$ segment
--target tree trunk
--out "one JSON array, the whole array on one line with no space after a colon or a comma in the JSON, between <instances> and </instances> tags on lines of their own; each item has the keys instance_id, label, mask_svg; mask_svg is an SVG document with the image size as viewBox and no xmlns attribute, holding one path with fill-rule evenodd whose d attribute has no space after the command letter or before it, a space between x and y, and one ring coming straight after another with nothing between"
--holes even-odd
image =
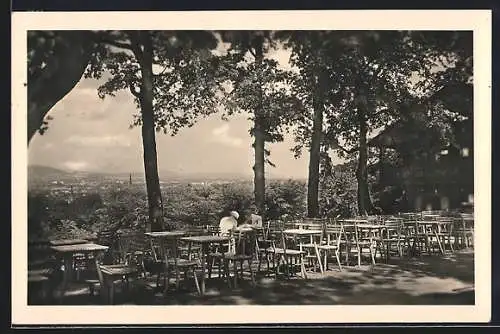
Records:
<instances>
[{"instance_id":1,"label":"tree trunk","mask_svg":"<svg viewBox=\"0 0 500 334\"><path fill-rule=\"evenodd\" d=\"M366 106L366 101L361 101L358 105L358 122L360 130L359 141L359 151L358 164L356 174L357 182L358 186L357 190L358 212L361 215L366 215L372 213L374 209L369 191L367 166L368 160L367 133Z\"/></svg>"},{"instance_id":2,"label":"tree trunk","mask_svg":"<svg viewBox=\"0 0 500 334\"><path fill-rule=\"evenodd\" d=\"M162 231L164 227L163 224L163 207L161 190L159 181L155 133L155 129L153 107L153 73L152 66L153 54L151 38L148 31L140 32L140 40L143 47L143 51L136 55L141 65L142 80L140 93L142 122L143 155L149 210L149 226L147 229L153 231Z\"/></svg>"},{"instance_id":3,"label":"tree trunk","mask_svg":"<svg viewBox=\"0 0 500 334\"><path fill-rule=\"evenodd\" d=\"M259 87L258 107L255 111L254 132L254 148L255 160L253 169L254 171L254 187L255 203L261 216L264 217L265 211L265 124L266 120L264 114L262 102L262 87ZM263 36L257 36L254 41L255 55L255 60L258 69L262 65L263 57Z\"/></svg>"},{"instance_id":4,"label":"tree trunk","mask_svg":"<svg viewBox=\"0 0 500 334\"><path fill-rule=\"evenodd\" d=\"M93 44L92 32L72 31L57 32L61 40L57 42L54 48L54 54L47 62L45 68L35 75L29 76L27 85L28 91L28 131L27 133L28 145L35 134L42 126L46 115L55 105L59 101L71 91L80 80L90 60Z\"/></svg>"},{"instance_id":5,"label":"tree trunk","mask_svg":"<svg viewBox=\"0 0 500 334\"><path fill-rule=\"evenodd\" d=\"M319 178L320 156L321 141L322 135L323 111L319 96L315 95L313 98L314 115L313 120L313 131L311 140L309 166L308 181L307 204L308 218L314 218L319 216Z\"/></svg>"}]
</instances>

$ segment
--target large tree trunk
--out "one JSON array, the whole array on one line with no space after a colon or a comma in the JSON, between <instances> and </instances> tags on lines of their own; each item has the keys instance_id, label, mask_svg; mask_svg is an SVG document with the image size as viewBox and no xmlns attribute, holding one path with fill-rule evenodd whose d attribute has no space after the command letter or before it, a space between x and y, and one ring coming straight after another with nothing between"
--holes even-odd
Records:
<instances>
[{"instance_id":1,"label":"large tree trunk","mask_svg":"<svg viewBox=\"0 0 500 334\"><path fill-rule=\"evenodd\" d=\"M149 208L149 226L147 229L153 231L162 231L164 227L163 224L163 204L158 172L157 157L153 108L153 73L152 66L153 54L151 37L147 31L140 32L140 40L143 47L143 51L136 55L141 65L142 80L140 93L142 122L143 157L144 163L147 192Z\"/></svg>"},{"instance_id":2,"label":"large tree trunk","mask_svg":"<svg viewBox=\"0 0 500 334\"><path fill-rule=\"evenodd\" d=\"M367 135L368 130L366 116L366 101L361 101L358 104L358 124L360 129L359 142L359 151L358 164L356 173L357 183L358 185L357 190L358 212L361 215L366 215L372 213L374 209L369 190L368 181L368 175L367 168L368 158Z\"/></svg>"},{"instance_id":3,"label":"large tree trunk","mask_svg":"<svg viewBox=\"0 0 500 334\"><path fill-rule=\"evenodd\" d=\"M37 131L39 131L43 124L45 116L55 105L59 101L71 91L80 80L89 62L93 46L93 36L92 32L84 31L62 31L57 33L58 38L53 49L54 55L48 59L44 68L33 74L29 75L27 84L28 92L28 116L27 121L28 125L27 134L28 144Z\"/></svg>"},{"instance_id":4,"label":"large tree trunk","mask_svg":"<svg viewBox=\"0 0 500 334\"><path fill-rule=\"evenodd\" d=\"M311 140L309 166L308 183L307 202L308 218L314 218L319 216L319 178L320 156L321 141L322 135L323 111L319 96L314 96L313 99L314 114L313 121L313 131Z\"/></svg>"},{"instance_id":5,"label":"large tree trunk","mask_svg":"<svg viewBox=\"0 0 500 334\"><path fill-rule=\"evenodd\" d=\"M264 216L265 212L265 124L266 120L264 114L262 102L262 86L259 89L258 107L255 111L254 132L254 148L255 160L253 169L254 171L254 187L255 203L259 211L259 215ZM262 65L263 57L263 36L257 36L254 41L255 57L255 61L258 67Z\"/></svg>"}]
</instances>

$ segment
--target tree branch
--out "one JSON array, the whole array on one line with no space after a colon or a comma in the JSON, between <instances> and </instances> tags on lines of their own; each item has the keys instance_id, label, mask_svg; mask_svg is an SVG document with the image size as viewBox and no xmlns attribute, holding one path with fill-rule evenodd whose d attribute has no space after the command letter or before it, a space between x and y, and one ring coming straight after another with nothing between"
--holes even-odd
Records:
<instances>
[{"instance_id":1,"label":"tree branch","mask_svg":"<svg viewBox=\"0 0 500 334\"><path fill-rule=\"evenodd\" d=\"M100 42L111 45L116 47L133 51L133 47L132 44L120 42L108 39L104 37L101 37L99 40Z\"/></svg>"},{"instance_id":2,"label":"tree branch","mask_svg":"<svg viewBox=\"0 0 500 334\"><path fill-rule=\"evenodd\" d=\"M170 66L165 66L161 72L157 74L152 75L155 77L160 77L164 75L166 71L169 67Z\"/></svg>"},{"instance_id":3,"label":"tree branch","mask_svg":"<svg viewBox=\"0 0 500 334\"><path fill-rule=\"evenodd\" d=\"M132 95L139 99L141 98L141 93L140 88L138 92L132 81L129 81L128 83L129 89Z\"/></svg>"},{"instance_id":4,"label":"tree branch","mask_svg":"<svg viewBox=\"0 0 500 334\"><path fill-rule=\"evenodd\" d=\"M140 38L137 33L133 31L128 33L131 39L131 49L136 57L138 61L142 68L143 62L143 53L140 47Z\"/></svg>"},{"instance_id":5,"label":"tree branch","mask_svg":"<svg viewBox=\"0 0 500 334\"><path fill-rule=\"evenodd\" d=\"M359 149L358 147L353 148L349 150L339 145L337 147L341 149L343 151L348 154L352 154L353 153Z\"/></svg>"},{"instance_id":6,"label":"tree branch","mask_svg":"<svg viewBox=\"0 0 500 334\"><path fill-rule=\"evenodd\" d=\"M256 56L255 52L253 52L251 47L249 47L248 50L253 57L255 58Z\"/></svg>"}]
</instances>

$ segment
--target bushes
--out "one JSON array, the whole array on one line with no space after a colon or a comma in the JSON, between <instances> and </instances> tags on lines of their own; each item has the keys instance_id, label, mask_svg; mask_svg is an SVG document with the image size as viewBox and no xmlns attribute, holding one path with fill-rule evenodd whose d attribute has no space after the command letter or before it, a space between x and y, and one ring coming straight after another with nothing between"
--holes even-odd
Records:
<instances>
[{"instance_id":1,"label":"bushes","mask_svg":"<svg viewBox=\"0 0 500 334\"><path fill-rule=\"evenodd\" d=\"M281 218L283 215L287 215L292 218L296 218L303 217L306 212L306 200L307 188L305 182L302 182L294 180L289 180L285 181L275 181L268 184L266 191L266 219L272 220Z\"/></svg>"},{"instance_id":2,"label":"bushes","mask_svg":"<svg viewBox=\"0 0 500 334\"><path fill-rule=\"evenodd\" d=\"M323 174L320 180L319 203L321 216L333 218L339 215L342 217L350 217L357 214L357 182L352 172L336 170L331 174Z\"/></svg>"},{"instance_id":3,"label":"bushes","mask_svg":"<svg viewBox=\"0 0 500 334\"><path fill-rule=\"evenodd\" d=\"M101 230L144 230L148 217L148 205L145 190L141 187L116 190L99 190L100 193L94 192L78 195L72 200L65 193L30 192L28 214L29 234L33 237L60 237L69 238L90 236ZM163 187L164 212L165 224L171 228L179 228L185 225L196 225L217 224L220 218L226 215L232 210L238 211L242 219L246 218L253 203L253 184L249 182L235 182L222 184L171 184ZM304 182L290 180L286 181L272 181L268 183L266 191L266 219L277 219L284 215L295 217L303 216L306 210L306 186Z\"/></svg>"}]
</instances>

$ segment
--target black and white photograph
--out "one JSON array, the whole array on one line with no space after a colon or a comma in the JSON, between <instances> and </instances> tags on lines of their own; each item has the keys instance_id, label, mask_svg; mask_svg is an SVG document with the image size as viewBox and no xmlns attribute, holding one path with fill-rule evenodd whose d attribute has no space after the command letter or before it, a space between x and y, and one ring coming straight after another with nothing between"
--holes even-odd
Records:
<instances>
[{"instance_id":1,"label":"black and white photograph","mask_svg":"<svg viewBox=\"0 0 500 334\"><path fill-rule=\"evenodd\" d=\"M487 321L490 316L490 148L491 32L489 11L441 14L430 11L403 11L407 15L325 11L321 13L217 13L198 13L200 20L191 19L196 13L123 13L119 15L74 13L18 13L13 15L13 145L13 183L13 240L22 240L13 244L13 303L24 322L153 322L151 309L159 313L157 323L178 323L184 320L195 323L298 322L403 321ZM77 307L86 307L93 315L78 316ZM56 320L73 312L73 319Z\"/></svg>"}]
</instances>

